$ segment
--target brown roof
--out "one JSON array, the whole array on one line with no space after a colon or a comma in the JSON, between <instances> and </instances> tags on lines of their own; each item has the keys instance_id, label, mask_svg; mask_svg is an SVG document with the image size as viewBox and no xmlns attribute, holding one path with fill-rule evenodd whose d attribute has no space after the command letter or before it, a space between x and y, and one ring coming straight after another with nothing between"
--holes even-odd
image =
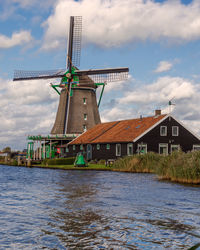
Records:
<instances>
[{"instance_id":1,"label":"brown roof","mask_svg":"<svg viewBox=\"0 0 200 250\"><path fill-rule=\"evenodd\" d=\"M97 125L87 131L71 142L68 144L78 144L99 143L105 143L124 142L128 142L132 141L154 125L168 115L161 115L159 116L145 117L143 118L127 120L118 121L103 123Z\"/></svg>"}]
</instances>

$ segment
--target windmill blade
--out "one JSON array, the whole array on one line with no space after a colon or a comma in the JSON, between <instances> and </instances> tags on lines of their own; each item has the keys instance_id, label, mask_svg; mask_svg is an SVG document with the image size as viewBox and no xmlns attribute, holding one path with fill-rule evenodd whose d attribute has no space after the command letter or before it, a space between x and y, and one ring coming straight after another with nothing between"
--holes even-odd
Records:
<instances>
[{"instance_id":1,"label":"windmill blade","mask_svg":"<svg viewBox=\"0 0 200 250\"><path fill-rule=\"evenodd\" d=\"M62 69L57 69L57 70L39 71L33 71L15 70L14 72L14 76L13 81L29 80L42 79L60 78L64 77L66 72L66 70Z\"/></svg>"},{"instance_id":2,"label":"windmill blade","mask_svg":"<svg viewBox=\"0 0 200 250\"><path fill-rule=\"evenodd\" d=\"M80 76L90 76L90 77L95 83L112 82L117 81L121 81L127 79L128 77L129 68L112 68L108 69L102 69L84 70L77 70L75 71L75 75Z\"/></svg>"},{"instance_id":3,"label":"windmill blade","mask_svg":"<svg viewBox=\"0 0 200 250\"><path fill-rule=\"evenodd\" d=\"M82 29L82 17L80 16L71 16L70 19L69 40L68 38L68 52L67 67L69 70L70 73L71 71L72 64L74 66L79 66L80 64L81 43Z\"/></svg>"}]
</instances>

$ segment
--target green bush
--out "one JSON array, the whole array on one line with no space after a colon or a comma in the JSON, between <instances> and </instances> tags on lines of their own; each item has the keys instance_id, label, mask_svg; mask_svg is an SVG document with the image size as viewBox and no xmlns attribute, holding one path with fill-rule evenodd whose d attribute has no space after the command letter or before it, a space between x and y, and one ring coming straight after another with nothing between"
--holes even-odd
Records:
<instances>
[{"instance_id":1,"label":"green bush","mask_svg":"<svg viewBox=\"0 0 200 250\"><path fill-rule=\"evenodd\" d=\"M99 160L97 164L104 165L105 165L106 161L102 159L100 160Z\"/></svg>"},{"instance_id":2,"label":"green bush","mask_svg":"<svg viewBox=\"0 0 200 250\"><path fill-rule=\"evenodd\" d=\"M46 165L73 165L75 160L75 157L68 157L70 158L65 158L51 159L47 159L43 160L43 163L41 164Z\"/></svg>"}]
</instances>

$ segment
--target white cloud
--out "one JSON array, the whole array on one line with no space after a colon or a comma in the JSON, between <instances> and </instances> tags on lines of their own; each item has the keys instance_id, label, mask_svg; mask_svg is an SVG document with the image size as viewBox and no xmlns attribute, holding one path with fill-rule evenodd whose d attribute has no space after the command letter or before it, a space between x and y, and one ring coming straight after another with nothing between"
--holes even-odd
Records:
<instances>
[{"instance_id":1,"label":"white cloud","mask_svg":"<svg viewBox=\"0 0 200 250\"><path fill-rule=\"evenodd\" d=\"M26 147L26 136L30 134L49 134L55 119L59 97L52 88L51 89L47 80L40 81L36 80L35 81L19 82L13 82L10 80L0 79L0 104L1 108L0 117L1 122L0 125L0 147L2 148L8 145L15 149L21 149Z\"/></svg>"},{"instance_id":2,"label":"white cloud","mask_svg":"<svg viewBox=\"0 0 200 250\"><path fill-rule=\"evenodd\" d=\"M155 70L154 72L156 73L160 73L168 71L172 68L173 64L173 63L166 61L161 61L158 66Z\"/></svg>"},{"instance_id":3,"label":"white cloud","mask_svg":"<svg viewBox=\"0 0 200 250\"><path fill-rule=\"evenodd\" d=\"M200 114L199 110L200 102L200 87L199 83L195 83L187 79L182 78L178 77L161 77L156 81L147 85L140 85L136 86L134 85L134 89L121 93L121 97L117 98L115 101L115 107L106 107L102 112L102 121L110 121L122 119L129 119L138 117L141 115L146 116L153 115L156 108L161 108L163 113L169 113L169 108L168 103L171 99L174 104L176 105L171 108L175 117L181 121L183 121L185 125L190 127L190 129L200 134ZM104 100L109 98L105 97Z\"/></svg>"},{"instance_id":4,"label":"white cloud","mask_svg":"<svg viewBox=\"0 0 200 250\"><path fill-rule=\"evenodd\" d=\"M33 38L32 37L29 31L21 30L23 31L15 32L13 33L11 37L8 37L4 35L0 34L0 49L7 49L16 46L26 44L32 41Z\"/></svg>"},{"instance_id":5,"label":"white cloud","mask_svg":"<svg viewBox=\"0 0 200 250\"><path fill-rule=\"evenodd\" d=\"M118 46L125 43L150 39L151 40L156 41L163 38L166 40L170 40L178 42L184 41L188 41L200 38L200 4L199 0L194 0L191 4L187 5L181 4L181 1L167 1L160 3L148 0L149 1L139 0L125 0L127 1L115 0L106 1L104 0L84 0L80 1L70 0L59 0L55 6L53 14L43 24L46 30L44 38L43 49L54 49L66 45L67 30L69 25L69 15L79 15L83 16L84 28L83 33L85 41L104 47Z\"/></svg>"}]
</instances>

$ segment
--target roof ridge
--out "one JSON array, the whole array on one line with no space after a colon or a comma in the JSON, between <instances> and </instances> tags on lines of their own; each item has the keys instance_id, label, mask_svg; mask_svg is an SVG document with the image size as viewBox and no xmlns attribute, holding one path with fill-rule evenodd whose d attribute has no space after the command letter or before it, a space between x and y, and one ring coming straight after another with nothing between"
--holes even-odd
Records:
<instances>
[{"instance_id":1,"label":"roof ridge","mask_svg":"<svg viewBox=\"0 0 200 250\"><path fill-rule=\"evenodd\" d=\"M108 131L121 122L119 121L117 121L117 122L106 130L102 132L102 133L91 140L91 142L95 140L99 137L101 136Z\"/></svg>"},{"instance_id":2,"label":"roof ridge","mask_svg":"<svg viewBox=\"0 0 200 250\"><path fill-rule=\"evenodd\" d=\"M140 120L141 119L139 116L138 118L134 118L121 120L115 121L111 121L100 123L102 124L106 124L116 122L121 122L135 120ZM151 116L146 116L142 117L142 119L153 118L157 118L158 116L153 115ZM162 115L158 115L161 116L166 116L169 114L160 114Z\"/></svg>"}]
</instances>

